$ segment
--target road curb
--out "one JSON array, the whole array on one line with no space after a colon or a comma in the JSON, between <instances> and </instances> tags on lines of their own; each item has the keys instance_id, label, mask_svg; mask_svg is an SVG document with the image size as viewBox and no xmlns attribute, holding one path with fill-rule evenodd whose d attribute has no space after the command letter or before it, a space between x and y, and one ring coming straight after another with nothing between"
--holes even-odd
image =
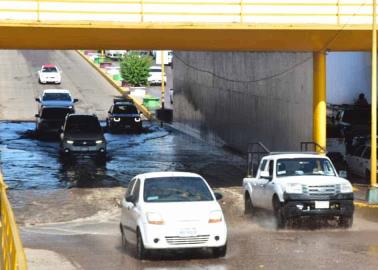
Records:
<instances>
[{"instance_id":1,"label":"road curb","mask_svg":"<svg viewBox=\"0 0 378 270\"><path fill-rule=\"evenodd\" d=\"M144 105L134 98L126 93L126 88L124 88L118 85L116 81L115 81L98 66L87 57L84 53L79 50L75 51L87 62L103 77L123 96L125 96L128 98L132 99L135 104L138 108L148 120L154 119L152 114Z\"/></svg>"},{"instance_id":2,"label":"road curb","mask_svg":"<svg viewBox=\"0 0 378 270\"><path fill-rule=\"evenodd\" d=\"M354 205L357 207L361 208L365 208L378 209L378 204L369 204L364 202L358 201L354 201Z\"/></svg>"}]
</instances>

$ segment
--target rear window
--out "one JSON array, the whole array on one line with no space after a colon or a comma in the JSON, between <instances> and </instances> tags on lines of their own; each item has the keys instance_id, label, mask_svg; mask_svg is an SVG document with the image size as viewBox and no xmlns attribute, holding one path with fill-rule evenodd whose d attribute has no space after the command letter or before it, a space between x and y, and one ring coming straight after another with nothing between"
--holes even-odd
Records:
<instances>
[{"instance_id":1,"label":"rear window","mask_svg":"<svg viewBox=\"0 0 378 270\"><path fill-rule=\"evenodd\" d=\"M116 114L138 114L138 112L135 106L131 105L115 105L114 107L114 111L112 111Z\"/></svg>"},{"instance_id":2,"label":"rear window","mask_svg":"<svg viewBox=\"0 0 378 270\"><path fill-rule=\"evenodd\" d=\"M203 179L196 177L161 177L159 178L146 179L144 183L144 201L153 203L176 202L204 201L212 201L213 197L209 189L205 183Z\"/></svg>"},{"instance_id":3,"label":"rear window","mask_svg":"<svg viewBox=\"0 0 378 270\"><path fill-rule=\"evenodd\" d=\"M70 109L66 108L45 108L42 110L41 117L41 118L46 119L63 119L67 116L66 115L72 112Z\"/></svg>"},{"instance_id":4,"label":"rear window","mask_svg":"<svg viewBox=\"0 0 378 270\"><path fill-rule=\"evenodd\" d=\"M66 126L65 128L67 132L72 133L102 133L102 130L99 122L97 118L96 117L88 116L75 116L73 117L69 117L67 120Z\"/></svg>"},{"instance_id":5,"label":"rear window","mask_svg":"<svg viewBox=\"0 0 378 270\"><path fill-rule=\"evenodd\" d=\"M58 72L56 67L44 67L42 70L42 72Z\"/></svg>"},{"instance_id":6,"label":"rear window","mask_svg":"<svg viewBox=\"0 0 378 270\"><path fill-rule=\"evenodd\" d=\"M69 94L65 93L45 93L43 96L42 100L45 101L56 101L54 100L61 101L71 101L71 98Z\"/></svg>"}]
</instances>

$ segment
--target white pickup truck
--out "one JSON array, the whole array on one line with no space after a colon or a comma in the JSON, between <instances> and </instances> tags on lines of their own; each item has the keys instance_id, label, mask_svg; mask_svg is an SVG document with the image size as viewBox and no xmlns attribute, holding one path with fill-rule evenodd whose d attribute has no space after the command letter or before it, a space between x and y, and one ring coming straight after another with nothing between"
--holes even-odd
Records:
<instances>
[{"instance_id":1,"label":"white pickup truck","mask_svg":"<svg viewBox=\"0 0 378 270\"><path fill-rule=\"evenodd\" d=\"M352 226L354 209L353 201L354 197L352 186L349 181L339 176L329 158L321 154L297 152L299 153L271 153L263 157L260 162L257 172L256 177L246 177L243 181L245 204L245 212L249 214L253 214L255 208L260 208L272 210L275 216L277 223L277 228L284 228L291 222L297 218L304 216L312 216L338 220L339 225L346 228Z\"/></svg>"}]
</instances>

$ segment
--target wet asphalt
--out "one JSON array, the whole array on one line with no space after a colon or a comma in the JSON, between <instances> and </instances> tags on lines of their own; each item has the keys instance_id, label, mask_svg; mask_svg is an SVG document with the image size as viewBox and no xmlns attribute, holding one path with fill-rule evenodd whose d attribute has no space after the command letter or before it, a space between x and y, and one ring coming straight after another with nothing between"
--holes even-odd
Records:
<instances>
[{"instance_id":1,"label":"wet asphalt","mask_svg":"<svg viewBox=\"0 0 378 270\"><path fill-rule=\"evenodd\" d=\"M168 127L161 127L156 123L151 123L146 121L142 133L127 132L111 134L103 126L107 143L107 161L105 165L99 164L89 157L79 157L68 163L61 160L59 153L59 141L56 135L40 138L35 135L35 122L0 122L0 156L1 166L10 190L38 189L42 190L80 187L85 188L115 187L119 186L126 187L130 179L136 175L141 173L159 171L189 171L196 172L207 178L214 187L238 185L242 179L245 162L243 158L233 155L230 163L230 155L226 150L217 148L178 132Z\"/></svg>"}]
</instances>

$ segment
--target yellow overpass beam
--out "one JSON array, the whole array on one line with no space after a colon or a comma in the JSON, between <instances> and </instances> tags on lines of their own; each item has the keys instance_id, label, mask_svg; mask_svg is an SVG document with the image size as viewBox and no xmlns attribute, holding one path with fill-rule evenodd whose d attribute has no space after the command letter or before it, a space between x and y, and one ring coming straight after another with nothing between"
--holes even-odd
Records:
<instances>
[{"instance_id":1,"label":"yellow overpass beam","mask_svg":"<svg viewBox=\"0 0 378 270\"><path fill-rule=\"evenodd\" d=\"M271 26L259 27L250 25L234 24L153 24L149 23L129 24L99 23L88 24L80 23L70 23L32 22L28 23L22 22L0 23L0 49L136 49L159 49L237 51L318 51L324 49L336 51L366 51L371 49L371 29L367 27L357 27L340 29L328 26L316 26L317 30L311 29L311 25L293 28L285 26Z\"/></svg>"}]
</instances>

